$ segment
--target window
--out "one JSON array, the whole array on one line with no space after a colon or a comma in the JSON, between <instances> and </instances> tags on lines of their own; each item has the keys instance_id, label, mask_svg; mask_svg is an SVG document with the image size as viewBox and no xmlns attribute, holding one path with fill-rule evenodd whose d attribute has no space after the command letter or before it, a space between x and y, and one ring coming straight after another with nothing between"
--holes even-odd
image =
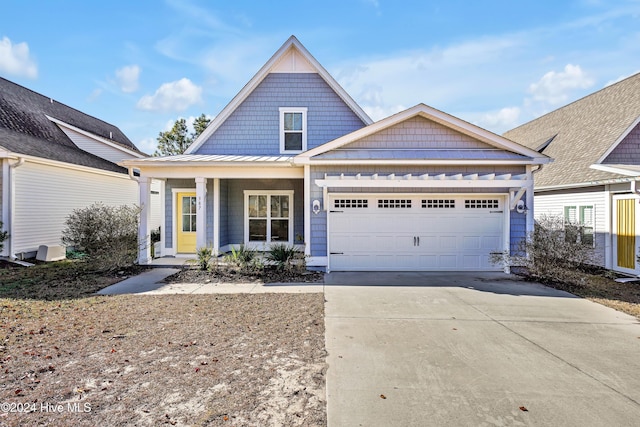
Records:
<instances>
[{"instance_id":1,"label":"window","mask_svg":"<svg viewBox=\"0 0 640 427\"><path fill-rule=\"evenodd\" d=\"M306 150L307 142L307 135L306 122L307 108L295 107L282 107L280 110L280 153L298 153Z\"/></svg>"},{"instance_id":2,"label":"window","mask_svg":"<svg viewBox=\"0 0 640 427\"><path fill-rule=\"evenodd\" d=\"M412 200L408 199L378 199L378 208L386 209L389 208L412 208Z\"/></svg>"},{"instance_id":3,"label":"window","mask_svg":"<svg viewBox=\"0 0 640 427\"><path fill-rule=\"evenodd\" d=\"M334 208L368 208L368 199L336 199L334 202Z\"/></svg>"},{"instance_id":4,"label":"window","mask_svg":"<svg viewBox=\"0 0 640 427\"><path fill-rule=\"evenodd\" d=\"M422 199L422 208L431 209L448 209L455 208L455 200L451 199Z\"/></svg>"},{"instance_id":5,"label":"window","mask_svg":"<svg viewBox=\"0 0 640 427\"><path fill-rule=\"evenodd\" d=\"M499 209L499 200L495 199L465 199L465 209Z\"/></svg>"},{"instance_id":6,"label":"window","mask_svg":"<svg viewBox=\"0 0 640 427\"><path fill-rule=\"evenodd\" d=\"M594 233L595 215L594 206L590 205L572 205L574 206L564 206L565 241L566 240L571 242L582 243L589 246L595 246Z\"/></svg>"},{"instance_id":7,"label":"window","mask_svg":"<svg viewBox=\"0 0 640 427\"><path fill-rule=\"evenodd\" d=\"M182 214L182 232L196 232L196 196L183 196L182 199L181 216Z\"/></svg>"},{"instance_id":8,"label":"window","mask_svg":"<svg viewBox=\"0 0 640 427\"><path fill-rule=\"evenodd\" d=\"M293 208L292 204L293 200L293 192L283 192L273 193L253 191L245 191L246 216L245 219L245 243L256 243L260 242L265 243L277 242L292 243L293 229Z\"/></svg>"}]
</instances>

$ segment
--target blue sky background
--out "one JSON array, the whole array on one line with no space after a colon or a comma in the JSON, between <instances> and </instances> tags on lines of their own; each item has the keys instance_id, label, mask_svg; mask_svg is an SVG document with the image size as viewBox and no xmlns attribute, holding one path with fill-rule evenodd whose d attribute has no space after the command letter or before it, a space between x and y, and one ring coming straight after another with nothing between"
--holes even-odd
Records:
<instances>
[{"instance_id":1,"label":"blue sky background","mask_svg":"<svg viewBox=\"0 0 640 427\"><path fill-rule=\"evenodd\" d=\"M500 133L640 71L640 0L430 1L347 0L335 1L217 1L189 0L96 2L63 0L56 1L3 0L0 22L0 76L120 127L139 148L150 153L155 149L156 137L179 117L192 118L202 113L214 117L293 33L375 121L421 102Z\"/></svg>"}]
</instances>

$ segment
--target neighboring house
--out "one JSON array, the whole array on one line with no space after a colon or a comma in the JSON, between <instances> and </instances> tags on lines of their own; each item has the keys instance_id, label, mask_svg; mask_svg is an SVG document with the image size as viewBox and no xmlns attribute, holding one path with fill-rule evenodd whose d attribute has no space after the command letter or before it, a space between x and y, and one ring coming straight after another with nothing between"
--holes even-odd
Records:
<instances>
[{"instance_id":1,"label":"neighboring house","mask_svg":"<svg viewBox=\"0 0 640 427\"><path fill-rule=\"evenodd\" d=\"M109 205L138 204L136 177L130 177L127 170L115 163L127 158L142 158L147 157L116 127L0 77L0 205L1 219L10 236L4 244L2 255L21 258L33 256L40 245L60 245L62 232L66 218L74 209L88 206L96 202L102 202ZM159 226L159 215L156 221ZM159 199L159 194L153 198Z\"/></svg>"},{"instance_id":2,"label":"neighboring house","mask_svg":"<svg viewBox=\"0 0 640 427\"><path fill-rule=\"evenodd\" d=\"M384 270L501 270L489 260L491 252L505 252L515 247L533 227L533 168L550 160L544 155L440 111L422 104L374 123L293 35L219 114L182 156L126 160L120 164L140 170L140 203L149 201L149 179L164 179L165 204L162 237L165 255L193 254L197 248L209 246L221 252L241 244L264 250L274 243L304 246L309 268L331 271ZM142 239L148 234L147 213L143 212L140 231ZM143 248L138 258L141 263L149 262L149 251Z\"/></svg>"},{"instance_id":3,"label":"neighboring house","mask_svg":"<svg viewBox=\"0 0 640 427\"><path fill-rule=\"evenodd\" d=\"M536 173L535 195L536 217L543 214L563 217L566 224L577 225L581 230L579 237L583 243L594 248L593 263L610 269L638 275L640 271L637 259L640 241L640 210L638 204L640 197L637 181L640 177L640 73L630 77L505 133L504 136L553 158L554 162Z\"/></svg>"}]
</instances>

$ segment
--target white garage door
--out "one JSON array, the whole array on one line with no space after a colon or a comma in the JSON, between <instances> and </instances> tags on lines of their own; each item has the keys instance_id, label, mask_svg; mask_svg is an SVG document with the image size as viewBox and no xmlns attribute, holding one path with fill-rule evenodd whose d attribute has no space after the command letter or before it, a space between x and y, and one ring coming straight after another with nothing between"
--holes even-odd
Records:
<instances>
[{"instance_id":1,"label":"white garage door","mask_svg":"<svg viewBox=\"0 0 640 427\"><path fill-rule=\"evenodd\" d=\"M491 253L504 251L504 228L505 216L503 195L481 196L438 195L394 196L331 195L329 200L328 219L329 247L329 268L333 271L449 271L465 270L470 271L501 270L489 261Z\"/></svg>"}]
</instances>

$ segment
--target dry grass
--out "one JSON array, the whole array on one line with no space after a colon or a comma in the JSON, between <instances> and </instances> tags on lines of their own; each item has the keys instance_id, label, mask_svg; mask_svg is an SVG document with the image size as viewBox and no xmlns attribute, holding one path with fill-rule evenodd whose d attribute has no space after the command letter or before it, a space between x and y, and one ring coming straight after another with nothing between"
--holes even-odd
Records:
<instances>
[{"instance_id":1,"label":"dry grass","mask_svg":"<svg viewBox=\"0 0 640 427\"><path fill-rule=\"evenodd\" d=\"M0 260L0 298L59 300L91 296L101 289L122 280L130 275L137 274L146 269L145 267L134 266L118 271L108 273L97 271L88 263L80 260L38 264L32 267L23 267Z\"/></svg>"},{"instance_id":2,"label":"dry grass","mask_svg":"<svg viewBox=\"0 0 640 427\"><path fill-rule=\"evenodd\" d=\"M29 413L0 413L0 425L112 425L206 425L219 426L270 425L325 425L324 377L325 365L323 306L323 294L243 294L239 295L196 295L95 297L54 301L0 298L0 402L28 405ZM60 413L46 412L47 405L62 405Z\"/></svg>"},{"instance_id":3,"label":"dry grass","mask_svg":"<svg viewBox=\"0 0 640 427\"><path fill-rule=\"evenodd\" d=\"M563 275L564 281L545 282L545 285L558 289L566 291L578 296L582 297L631 315L640 318L640 282L632 282L622 283L616 282L609 272L601 274L573 270Z\"/></svg>"}]
</instances>

